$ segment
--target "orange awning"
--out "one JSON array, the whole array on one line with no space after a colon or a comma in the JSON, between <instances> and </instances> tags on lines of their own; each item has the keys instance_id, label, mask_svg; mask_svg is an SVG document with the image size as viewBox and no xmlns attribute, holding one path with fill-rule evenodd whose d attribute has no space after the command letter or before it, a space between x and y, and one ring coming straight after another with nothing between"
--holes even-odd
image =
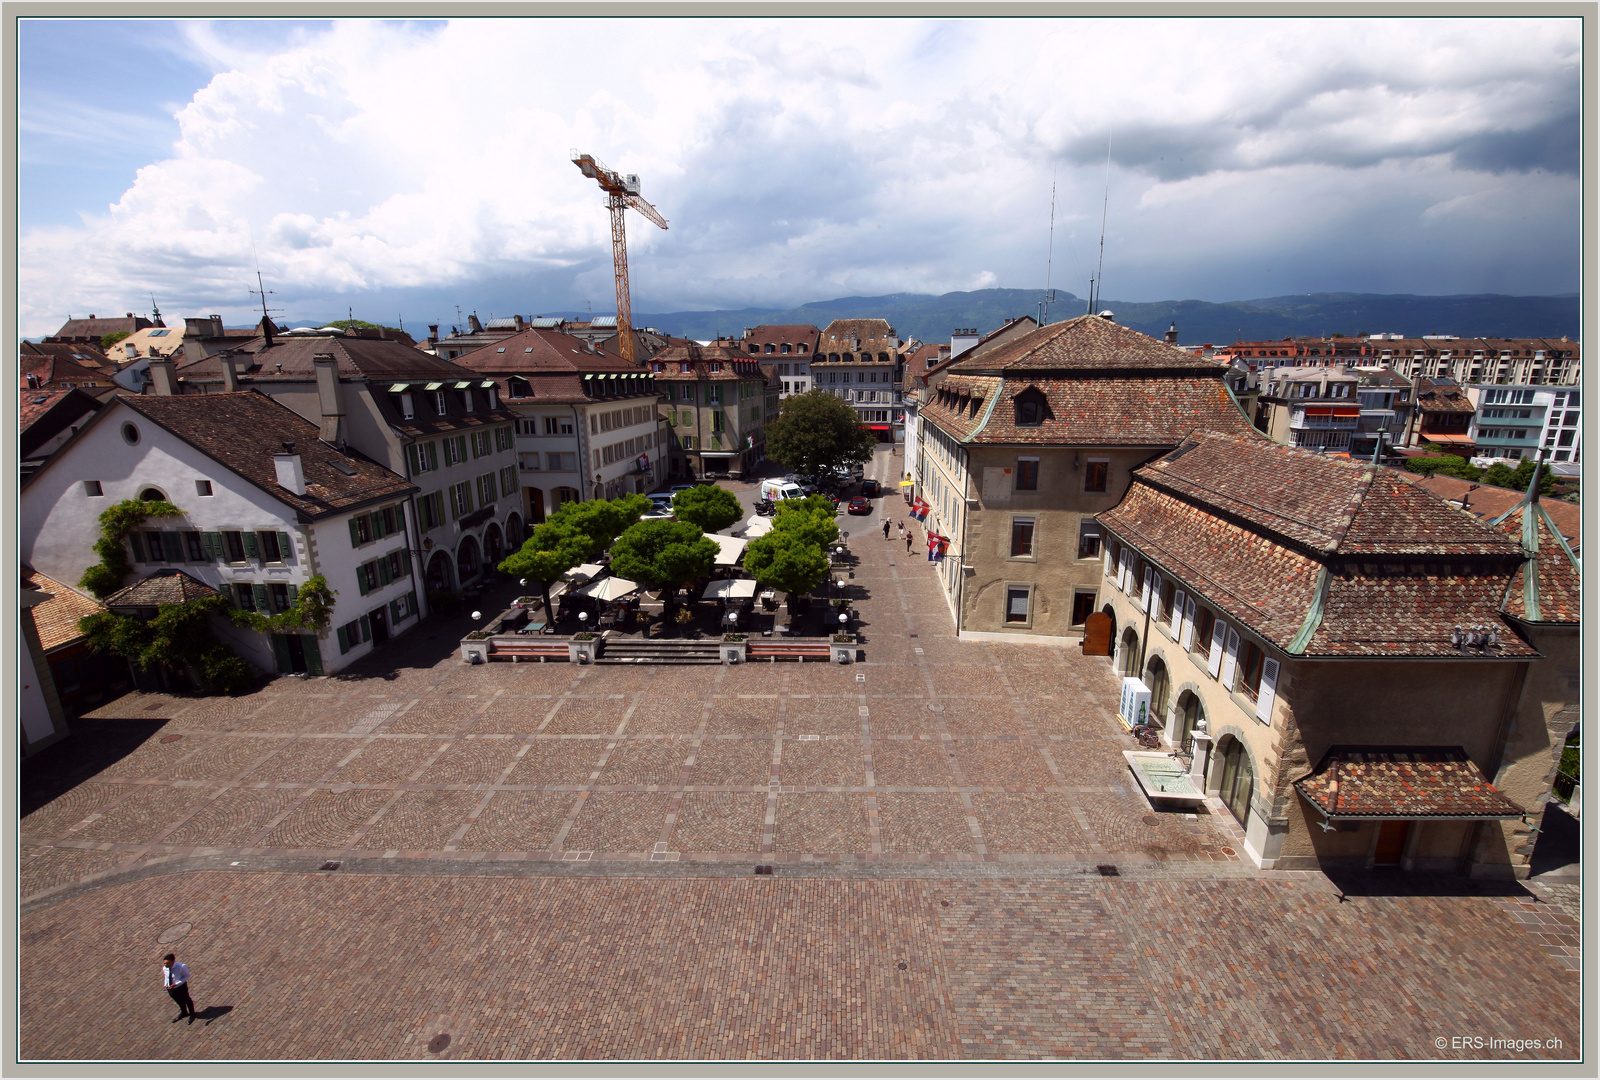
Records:
<instances>
[{"instance_id":1,"label":"orange awning","mask_svg":"<svg viewBox=\"0 0 1600 1080\"><path fill-rule=\"evenodd\" d=\"M1337 407L1332 410L1332 414L1336 417L1359 417L1361 410L1357 407Z\"/></svg>"},{"instance_id":2,"label":"orange awning","mask_svg":"<svg viewBox=\"0 0 1600 1080\"><path fill-rule=\"evenodd\" d=\"M1312 416L1327 416L1332 414L1333 409L1325 407L1309 407L1304 410L1305 415Z\"/></svg>"},{"instance_id":3,"label":"orange awning","mask_svg":"<svg viewBox=\"0 0 1600 1080\"><path fill-rule=\"evenodd\" d=\"M1442 444L1455 444L1468 445L1473 444L1474 440L1471 436L1459 434L1431 434L1423 432L1421 436L1425 441Z\"/></svg>"}]
</instances>

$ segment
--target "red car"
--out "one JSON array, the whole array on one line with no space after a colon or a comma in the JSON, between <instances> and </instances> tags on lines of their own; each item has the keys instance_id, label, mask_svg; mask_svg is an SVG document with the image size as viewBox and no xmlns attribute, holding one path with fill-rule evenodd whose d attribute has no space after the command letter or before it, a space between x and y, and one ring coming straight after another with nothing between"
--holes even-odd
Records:
<instances>
[{"instance_id":1,"label":"red car","mask_svg":"<svg viewBox=\"0 0 1600 1080\"><path fill-rule=\"evenodd\" d=\"M860 496L856 496L851 499L847 508L848 513L854 515L862 515L869 514L872 508L870 503L867 499Z\"/></svg>"}]
</instances>

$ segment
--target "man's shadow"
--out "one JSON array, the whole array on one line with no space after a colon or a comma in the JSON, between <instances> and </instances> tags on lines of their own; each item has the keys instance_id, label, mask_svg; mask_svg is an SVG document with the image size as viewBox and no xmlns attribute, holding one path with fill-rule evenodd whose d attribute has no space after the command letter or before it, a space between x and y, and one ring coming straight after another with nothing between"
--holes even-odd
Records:
<instances>
[{"instance_id":1,"label":"man's shadow","mask_svg":"<svg viewBox=\"0 0 1600 1080\"><path fill-rule=\"evenodd\" d=\"M195 1014L196 1019L202 1021L208 1026L214 1021L223 1017L233 1011L234 1006L224 1005L211 1005Z\"/></svg>"}]
</instances>

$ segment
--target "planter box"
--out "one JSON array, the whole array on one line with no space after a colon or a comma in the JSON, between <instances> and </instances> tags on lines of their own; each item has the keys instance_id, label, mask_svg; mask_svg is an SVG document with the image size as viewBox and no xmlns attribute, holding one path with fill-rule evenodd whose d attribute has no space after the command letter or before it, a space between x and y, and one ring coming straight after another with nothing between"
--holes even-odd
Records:
<instances>
[{"instance_id":1,"label":"planter box","mask_svg":"<svg viewBox=\"0 0 1600 1080\"><path fill-rule=\"evenodd\" d=\"M576 664L590 664L600 655L603 639L597 637L587 641L568 641L569 662Z\"/></svg>"},{"instance_id":2,"label":"planter box","mask_svg":"<svg viewBox=\"0 0 1600 1080\"><path fill-rule=\"evenodd\" d=\"M857 645L854 641L844 643L834 641L830 643L830 662L841 664L852 664L856 661Z\"/></svg>"},{"instance_id":3,"label":"planter box","mask_svg":"<svg viewBox=\"0 0 1600 1080\"><path fill-rule=\"evenodd\" d=\"M487 663L489 656L490 639L484 638L477 640L462 640L461 645L461 652L463 661L470 664Z\"/></svg>"},{"instance_id":4,"label":"planter box","mask_svg":"<svg viewBox=\"0 0 1600 1080\"><path fill-rule=\"evenodd\" d=\"M719 654L723 664L734 664L745 663L747 656L747 641L732 642L724 641L719 644Z\"/></svg>"}]
</instances>

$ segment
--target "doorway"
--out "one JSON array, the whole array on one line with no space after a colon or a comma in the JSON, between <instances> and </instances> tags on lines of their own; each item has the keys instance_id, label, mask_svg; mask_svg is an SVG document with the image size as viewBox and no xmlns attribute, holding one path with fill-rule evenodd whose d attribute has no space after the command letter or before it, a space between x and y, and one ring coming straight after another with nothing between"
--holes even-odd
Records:
<instances>
[{"instance_id":1,"label":"doorway","mask_svg":"<svg viewBox=\"0 0 1600 1080\"><path fill-rule=\"evenodd\" d=\"M1219 795L1242 828L1247 828L1250 809L1250 801L1253 790L1253 771L1248 753L1240 740L1229 737L1223 755Z\"/></svg>"},{"instance_id":2,"label":"doorway","mask_svg":"<svg viewBox=\"0 0 1600 1080\"><path fill-rule=\"evenodd\" d=\"M386 619L386 609L380 606L369 613L369 620L373 645L376 646L384 644L389 638Z\"/></svg>"},{"instance_id":3,"label":"doorway","mask_svg":"<svg viewBox=\"0 0 1600 1080\"><path fill-rule=\"evenodd\" d=\"M1399 820L1388 820L1380 823L1375 843L1373 858L1373 865L1377 867L1391 867L1400 865L1404 852L1411 825L1411 821Z\"/></svg>"}]
</instances>

